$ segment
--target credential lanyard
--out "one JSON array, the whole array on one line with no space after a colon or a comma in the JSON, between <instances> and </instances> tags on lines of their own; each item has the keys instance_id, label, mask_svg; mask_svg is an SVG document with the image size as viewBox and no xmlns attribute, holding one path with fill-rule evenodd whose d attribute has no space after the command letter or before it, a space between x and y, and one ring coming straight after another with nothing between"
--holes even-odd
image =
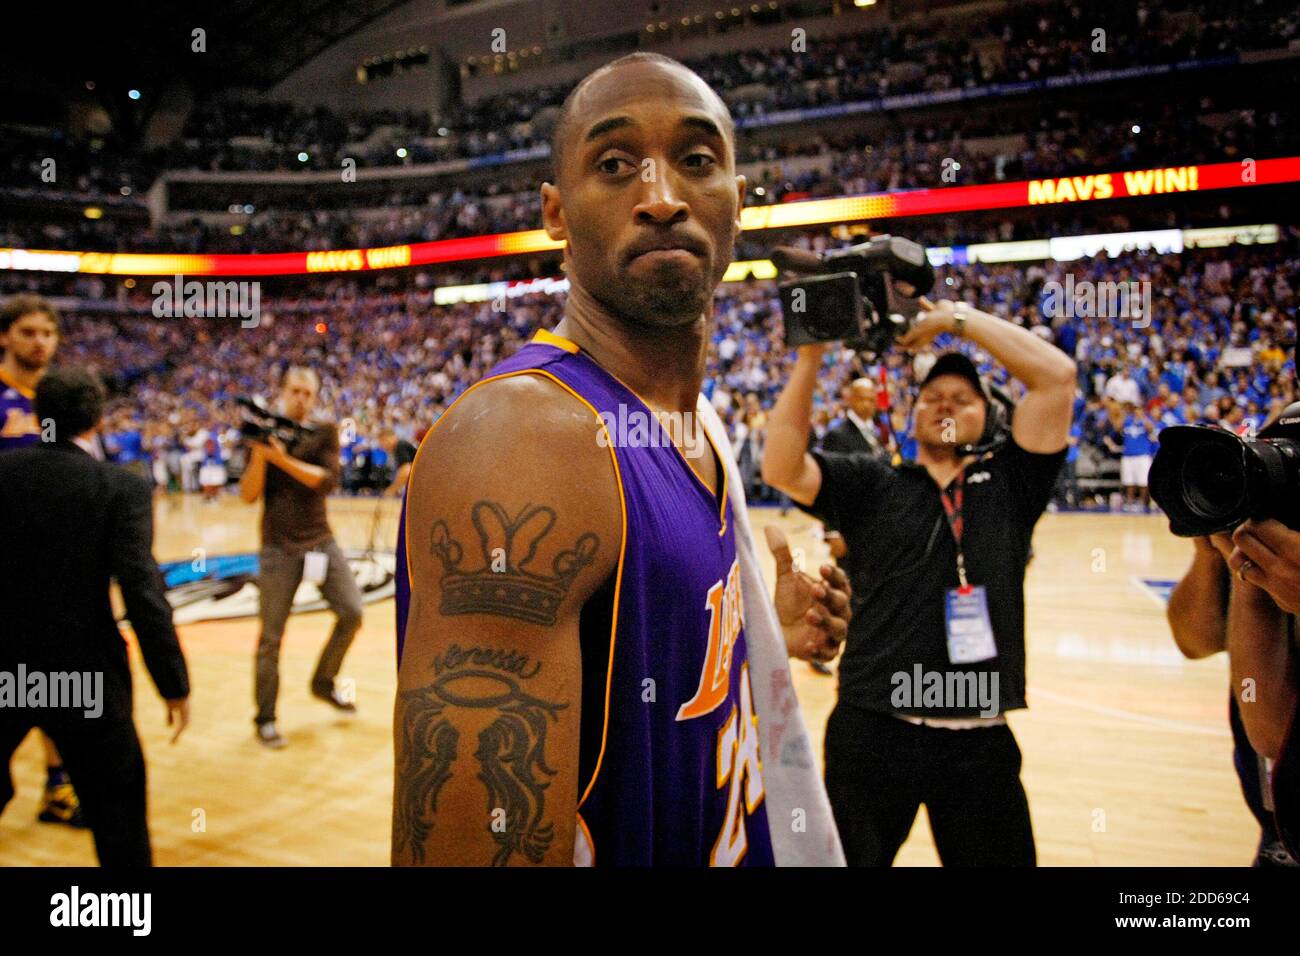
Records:
<instances>
[{"instance_id":1,"label":"credential lanyard","mask_svg":"<svg viewBox=\"0 0 1300 956\"><path fill-rule=\"evenodd\" d=\"M961 587L965 593L970 587L966 573L962 543L964 524L963 512L964 492L964 470L957 476L955 491L950 495L948 489L941 489L940 494L946 517L956 545L957 553L957 571Z\"/></svg>"}]
</instances>

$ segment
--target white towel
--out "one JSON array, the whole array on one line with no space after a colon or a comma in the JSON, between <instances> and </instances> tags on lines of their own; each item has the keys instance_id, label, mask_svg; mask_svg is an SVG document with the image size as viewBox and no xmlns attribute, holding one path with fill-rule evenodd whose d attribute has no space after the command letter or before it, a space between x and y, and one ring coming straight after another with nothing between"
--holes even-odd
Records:
<instances>
[{"instance_id":1,"label":"white towel","mask_svg":"<svg viewBox=\"0 0 1300 956\"><path fill-rule=\"evenodd\" d=\"M768 817L775 860L779 866L845 866L845 860L823 782L817 770L811 742L793 686L786 645L762 571L749 520L742 479L724 425L711 405L701 394L697 403L697 415L718 451L726 472L735 525L736 547L740 563L744 626L753 695L761 733L760 746Z\"/></svg>"}]
</instances>

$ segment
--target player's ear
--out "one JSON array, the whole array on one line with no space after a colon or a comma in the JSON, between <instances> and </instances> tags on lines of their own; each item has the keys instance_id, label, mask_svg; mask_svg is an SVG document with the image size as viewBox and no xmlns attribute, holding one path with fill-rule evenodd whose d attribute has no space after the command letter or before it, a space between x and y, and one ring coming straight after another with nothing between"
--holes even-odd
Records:
<instances>
[{"instance_id":1,"label":"player's ear","mask_svg":"<svg viewBox=\"0 0 1300 956\"><path fill-rule=\"evenodd\" d=\"M543 226L549 238L556 241L567 241L568 237L560 196L559 188L550 182L544 182L541 187L542 209Z\"/></svg>"}]
</instances>

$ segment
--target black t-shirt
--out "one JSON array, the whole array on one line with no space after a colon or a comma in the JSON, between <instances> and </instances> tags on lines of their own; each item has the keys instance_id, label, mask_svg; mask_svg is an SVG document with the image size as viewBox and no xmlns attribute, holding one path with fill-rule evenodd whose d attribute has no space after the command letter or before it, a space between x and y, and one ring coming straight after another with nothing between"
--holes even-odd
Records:
<instances>
[{"instance_id":1,"label":"black t-shirt","mask_svg":"<svg viewBox=\"0 0 1300 956\"><path fill-rule=\"evenodd\" d=\"M326 543L333 537L327 520L326 497L338 485L341 468L339 459L340 449L337 429L333 424L321 423L300 435L287 449L289 455L302 461L324 468L330 474L321 485L313 489L298 481L275 465L267 464L264 492L265 500L261 527L263 544L292 553L303 553Z\"/></svg>"},{"instance_id":2,"label":"black t-shirt","mask_svg":"<svg viewBox=\"0 0 1300 956\"><path fill-rule=\"evenodd\" d=\"M414 460L417 450L417 445L403 439L399 439L396 443L393 455L395 467L401 467L402 465L409 464Z\"/></svg>"},{"instance_id":3,"label":"black t-shirt","mask_svg":"<svg viewBox=\"0 0 1300 956\"><path fill-rule=\"evenodd\" d=\"M973 717L985 711L974 699L966 698L970 706L894 706L894 692L903 682L894 675L941 674L975 675L991 693L993 674L997 675L997 711L1025 707L1025 661L1023 584L1033 528L1049 501L1067 451L1042 455L1028 452L1011 441L965 468L962 545L969 584L984 586L998 656L980 663L952 664L948 660L945 614L947 592L959 586L956 545L943 509L939 488L924 467L910 461L895 465L868 454L814 453L824 476L817 499L804 509L841 532L849 551L844 563L854 591L854 614L839 671L840 701L872 711L935 717ZM957 685L945 677L945 687Z\"/></svg>"}]
</instances>

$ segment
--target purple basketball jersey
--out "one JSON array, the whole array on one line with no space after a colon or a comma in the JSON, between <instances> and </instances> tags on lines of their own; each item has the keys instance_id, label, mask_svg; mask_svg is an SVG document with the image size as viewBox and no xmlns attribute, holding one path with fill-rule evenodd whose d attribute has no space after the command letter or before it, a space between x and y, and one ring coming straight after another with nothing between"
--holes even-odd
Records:
<instances>
[{"instance_id":1,"label":"purple basketball jersey","mask_svg":"<svg viewBox=\"0 0 1300 956\"><path fill-rule=\"evenodd\" d=\"M0 372L0 451L27 446L36 443L40 437L40 428L34 412L32 393L20 387Z\"/></svg>"},{"instance_id":2,"label":"purple basketball jersey","mask_svg":"<svg viewBox=\"0 0 1300 956\"><path fill-rule=\"evenodd\" d=\"M540 331L528 345L499 365L483 381L511 374L535 374L560 382L593 409L593 427L638 421L645 440L619 441L625 430L604 428L606 442L613 446L626 524L625 540L609 594L589 601L582 618L583 698L576 863L591 865L773 865L759 746L759 729L751 692L733 521L722 462L718 461L719 495L709 492L641 399L564 338ZM398 651L400 656L409 597L403 516L398 548Z\"/></svg>"}]
</instances>

